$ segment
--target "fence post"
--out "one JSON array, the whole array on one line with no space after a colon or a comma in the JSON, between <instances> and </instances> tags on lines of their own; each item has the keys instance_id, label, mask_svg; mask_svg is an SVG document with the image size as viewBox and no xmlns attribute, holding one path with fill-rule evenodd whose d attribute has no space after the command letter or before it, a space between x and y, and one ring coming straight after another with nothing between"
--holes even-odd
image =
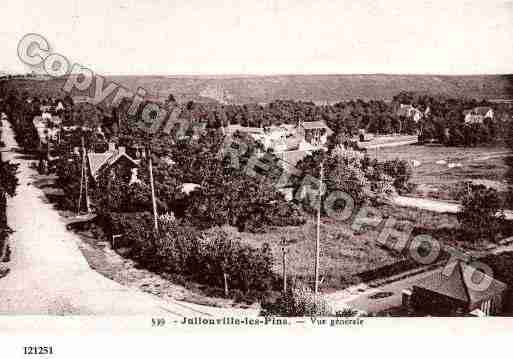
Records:
<instances>
[{"instance_id":1,"label":"fence post","mask_svg":"<svg viewBox=\"0 0 513 359\"><path fill-rule=\"evenodd\" d=\"M227 298L229 293L228 286L228 275L225 273L223 273L224 281L224 289L225 295Z\"/></svg>"}]
</instances>

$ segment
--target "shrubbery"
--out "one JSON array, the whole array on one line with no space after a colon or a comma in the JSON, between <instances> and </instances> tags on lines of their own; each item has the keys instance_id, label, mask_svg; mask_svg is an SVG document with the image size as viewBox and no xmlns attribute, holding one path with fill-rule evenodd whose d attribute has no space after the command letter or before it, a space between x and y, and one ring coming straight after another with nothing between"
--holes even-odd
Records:
<instances>
[{"instance_id":1,"label":"shrubbery","mask_svg":"<svg viewBox=\"0 0 513 359\"><path fill-rule=\"evenodd\" d=\"M395 159L383 163L383 170L386 175L393 179L393 185L398 192L401 193L408 192L409 188L408 187L409 182L412 176L413 172L412 168L408 161L404 160Z\"/></svg>"},{"instance_id":2,"label":"shrubbery","mask_svg":"<svg viewBox=\"0 0 513 359\"><path fill-rule=\"evenodd\" d=\"M316 296L312 290L297 280L289 289L286 293L282 293L276 300L267 300L262 303L262 309L260 314L264 316L306 317L304 316L313 317L342 316L346 317L357 315L357 311L347 308L341 311L337 311L321 296Z\"/></svg>"},{"instance_id":3,"label":"shrubbery","mask_svg":"<svg viewBox=\"0 0 513 359\"><path fill-rule=\"evenodd\" d=\"M159 234L155 236L151 215L147 212L128 214L112 214L112 227L114 232L123 236L119 243L130 248L129 256L149 268L158 271L186 276L199 283L224 288L224 276L227 274L228 288L241 290L245 292L252 290L262 292L272 289L276 277L272 270L273 260L270 248L266 243L260 248L255 248L241 242L231 233L222 228L216 227L202 232L183 222L160 218L159 223Z\"/></svg>"},{"instance_id":4,"label":"shrubbery","mask_svg":"<svg viewBox=\"0 0 513 359\"><path fill-rule=\"evenodd\" d=\"M482 185L474 185L467 182L468 190L464 195L462 199L462 209L458 212L457 217L460 223L462 231L466 238L474 241L480 239L496 240L496 236L499 232L504 218L504 214L502 208L502 201L496 189L488 188Z\"/></svg>"}]
</instances>

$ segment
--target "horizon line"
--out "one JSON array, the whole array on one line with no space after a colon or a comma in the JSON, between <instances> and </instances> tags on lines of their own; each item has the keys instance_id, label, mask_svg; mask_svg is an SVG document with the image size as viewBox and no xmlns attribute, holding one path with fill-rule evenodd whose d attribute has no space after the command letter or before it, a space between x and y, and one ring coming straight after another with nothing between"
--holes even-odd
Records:
<instances>
[{"instance_id":1,"label":"horizon line","mask_svg":"<svg viewBox=\"0 0 513 359\"><path fill-rule=\"evenodd\" d=\"M489 73L485 72L481 73L448 73L426 72L406 72L402 73L392 72L362 72L346 73L342 72L338 73L333 72L331 73L281 73L277 72L263 73L150 73L128 73L106 72L93 71L96 75L109 76L148 76L171 77L241 77L259 77L282 76L442 76L446 77L455 76L513 76L513 69L511 72L493 73ZM8 75L26 75L33 74L30 72L20 72L0 70L0 73ZM64 76L76 74L77 73L70 73ZM36 73L36 75L48 75L44 74Z\"/></svg>"}]
</instances>

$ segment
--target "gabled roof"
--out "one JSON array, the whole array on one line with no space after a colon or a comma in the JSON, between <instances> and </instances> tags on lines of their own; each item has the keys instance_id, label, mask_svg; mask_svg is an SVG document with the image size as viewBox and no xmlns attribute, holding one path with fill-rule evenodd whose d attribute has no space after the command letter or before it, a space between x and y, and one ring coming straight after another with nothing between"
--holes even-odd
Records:
<instances>
[{"instance_id":1,"label":"gabled roof","mask_svg":"<svg viewBox=\"0 0 513 359\"><path fill-rule=\"evenodd\" d=\"M473 267L468 264L461 261L457 261L449 265L422 279L416 286L467 303L477 303L484 299L489 298L507 289L507 285L483 273L478 271ZM476 284L481 283L484 279L485 283L491 283L488 287L482 290L476 290L471 280L474 280ZM475 279L469 277L473 272Z\"/></svg>"},{"instance_id":2,"label":"gabled roof","mask_svg":"<svg viewBox=\"0 0 513 359\"><path fill-rule=\"evenodd\" d=\"M472 109L463 111L464 115L465 115L469 114L482 116L486 116L489 111L494 109L490 108L492 107L483 106L479 106L481 107L476 107Z\"/></svg>"},{"instance_id":3,"label":"gabled roof","mask_svg":"<svg viewBox=\"0 0 513 359\"><path fill-rule=\"evenodd\" d=\"M234 125L229 125L225 128L229 133L233 133L237 131L241 132L242 133L258 133L262 134L264 133L264 129L263 128L255 127L247 127L236 124Z\"/></svg>"},{"instance_id":4,"label":"gabled roof","mask_svg":"<svg viewBox=\"0 0 513 359\"><path fill-rule=\"evenodd\" d=\"M316 120L318 121L314 121L302 122L301 125L303 128L308 130L313 129L326 129L328 136L332 134L333 132L326 124L325 122L321 120Z\"/></svg>"},{"instance_id":5,"label":"gabled roof","mask_svg":"<svg viewBox=\"0 0 513 359\"><path fill-rule=\"evenodd\" d=\"M474 111L476 114L485 116L490 110L493 110L489 107L485 107L481 106L483 107L478 107L474 108Z\"/></svg>"},{"instance_id":6,"label":"gabled roof","mask_svg":"<svg viewBox=\"0 0 513 359\"><path fill-rule=\"evenodd\" d=\"M290 166L294 166L301 160L310 154L312 152L305 150L293 150L291 151L286 151L275 153L276 156L288 165Z\"/></svg>"},{"instance_id":7,"label":"gabled roof","mask_svg":"<svg viewBox=\"0 0 513 359\"><path fill-rule=\"evenodd\" d=\"M91 175L92 173L93 179L97 177L100 170L104 165L111 166L124 157L128 159L134 166L138 166L138 162L132 158L124 152L119 151L119 149L114 151L109 151L102 153L88 153L88 159Z\"/></svg>"}]
</instances>

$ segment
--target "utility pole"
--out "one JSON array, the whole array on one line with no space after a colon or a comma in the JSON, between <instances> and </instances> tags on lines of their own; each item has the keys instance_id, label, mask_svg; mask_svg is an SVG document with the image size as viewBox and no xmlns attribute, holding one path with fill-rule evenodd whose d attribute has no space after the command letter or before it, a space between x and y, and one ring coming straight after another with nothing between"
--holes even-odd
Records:
<instances>
[{"instance_id":1,"label":"utility pole","mask_svg":"<svg viewBox=\"0 0 513 359\"><path fill-rule=\"evenodd\" d=\"M323 185L323 163L322 161L320 167L319 190L319 194L317 214L317 220L316 243L316 247L315 270L315 283L314 292L316 296L318 294L319 280L319 268L320 246L320 223L321 209Z\"/></svg>"},{"instance_id":2,"label":"utility pole","mask_svg":"<svg viewBox=\"0 0 513 359\"><path fill-rule=\"evenodd\" d=\"M282 239L282 257L283 269L282 267L283 273L283 293L286 293L287 291L287 280L286 261L287 250L286 247L286 241L284 236Z\"/></svg>"},{"instance_id":3,"label":"utility pole","mask_svg":"<svg viewBox=\"0 0 513 359\"><path fill-rule=\"evenodd\" d=\"M156 201L154 183L153 173L152 160L151 150L148 148L149 168L150 181L152 200L153 211L154 221L154 228L156 233L158 233L158 223L157 212Z\"/></svg>"},{"instance_id":4,"label":"utility pole","mask_svg":"<svg viewBox=\"0 0 513 359\"><path fill-rule=\"evenodd\" d=\"M88 183L87 162L87 158L86 160L87 153L84 140L84 137L82 137L82 155L83 153L82 169L84 178L85 192L85 200L87 212L88 214L91 212L90 205L88 189Z\"/></svg>"},{"instance_id":5,"label":"utility pole","mask_svg":"<svg viewBox=\"0 0 513 359\"><path fill-rule=\"evenodd\" d=\"M81 168L81 174L80 189L78 202L77 215L78 216L80 215L80 211L82 194L83 189L84 171L83 163L83 159L82 157Z\"/></svg>"}]
</instances>

